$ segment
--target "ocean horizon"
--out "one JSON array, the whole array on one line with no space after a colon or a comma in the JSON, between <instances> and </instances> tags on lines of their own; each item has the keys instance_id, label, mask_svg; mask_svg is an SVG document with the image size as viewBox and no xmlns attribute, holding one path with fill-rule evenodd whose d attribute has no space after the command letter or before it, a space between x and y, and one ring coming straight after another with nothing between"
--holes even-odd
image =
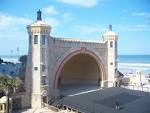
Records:
<instances>
[{"instance_id":1,"label":"ocean horizon","mask_svg":"<svg viewBox=\"0 0 150 113\"><path fill-rule=\"evenodd\" d=\"M131 71L129 72L133 72L133 73L138 70L139 71L140 71L144 74L149 74L150 72L150 55L118 55L118 68L120 71L125 73Z\"/></svg>"},{"instance_id":2,"label":"ocean horizon","mask_svg":"<svg viewBox=\"0 0 150 113\"><path fill-rule=\"evenodd\" d=\"M134 71L139 70L144 73L149 74L150 72L150 55L118 55L118 69L122 72L130 72L128 71L132 72L136 72ZM0 55L0 59L1 57L4 61L15 62L15 63L18 62L21 55L17 56L17 55L10 56L12 55Z\"/></svg>"}]
</instances>

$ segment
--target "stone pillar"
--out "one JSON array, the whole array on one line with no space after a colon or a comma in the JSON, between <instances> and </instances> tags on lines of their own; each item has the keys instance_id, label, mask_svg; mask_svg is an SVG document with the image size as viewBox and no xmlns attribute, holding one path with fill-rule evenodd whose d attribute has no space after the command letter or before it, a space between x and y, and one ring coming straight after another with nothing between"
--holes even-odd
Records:
<instances>
[{"instance_id":1,"label":"stone pillar","mask_svg":"<svg viewBox=\"0 0 150 113\"><path fill-rule=\"evenodd\" d=\"M108 81L108 87L114 87L114 80L110 81Z\"/></svg>"},{"instance_id":2,"label":"stone pillar","mask_svg":"<svg viewBox=\"0 0 150 113\"><path fill-rule=\"evenodd\" d=\"M104 88L104 80L101 80L101 88Z\"/></svg>"},{"instance_id":3,"label":"stone pillar","mask_svg":"<svg viewBox=\"0 0 150 113\"><path fill-rule=\"evenodd\" d=\"M31 98L32 96L31 104L32 108L42 108L42 101L41 94L32 94Z\"/></svg>"}]
</instances>

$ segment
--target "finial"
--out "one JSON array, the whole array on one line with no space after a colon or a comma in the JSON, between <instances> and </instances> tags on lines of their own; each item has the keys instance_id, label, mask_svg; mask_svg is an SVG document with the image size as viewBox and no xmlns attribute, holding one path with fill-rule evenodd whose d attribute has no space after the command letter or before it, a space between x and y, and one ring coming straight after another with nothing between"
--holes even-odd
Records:
<instances>
[{"instance_id":1,"label":"finial","mask_svg":"<svg viewBox=\"0 0 150 113\"><path fill-rule=\"evenodd\" d=\"M109 25L109 31L112 31L112 25Z\"/></svg>"},{"instance_id":2,"label":"finial","mask_svg":"<svg viewBox=\"0 0 150 113\"><path fill-rule=\"evenodd\" d=\"M37 10L37 20L42 20L41 14L43 13L40 11L40 8L38 12Z\"/></svg>"}]
</instances>

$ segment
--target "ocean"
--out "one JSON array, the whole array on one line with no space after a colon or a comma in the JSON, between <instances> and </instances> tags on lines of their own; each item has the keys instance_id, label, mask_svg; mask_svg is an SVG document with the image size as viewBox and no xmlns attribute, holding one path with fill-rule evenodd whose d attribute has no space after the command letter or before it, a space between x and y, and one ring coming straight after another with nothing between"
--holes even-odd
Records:
<instances>
[{"instance_id":1,"label":"ocean","mask_svg":"<svg viewBox=\"0 0 150 113\"><path fill-rule=\"evenodd\" d=\"M118 68L121 72L125 73L128 72L134 72L138 70L139 72L139 70L145 74L149 74L150 72L150 55L118 55ZM19 62L19 56L11 56L7 55L6 57L6 55L4 56L5 55L1 56L0 57L1 58L6 61L15 62L15 63Z\"/></svg>"},{"instance_id":2,"label":"ocean","mask_svg":"<svg viewBox=\"0 0 150 113\"><path fill-rule=\"evenodd\" d=\"M15 55L17 56L5 55L0 55L0 58L3 59L3 60L8 62L19 63L19 60L20 56Z\"/></svg>"},{"instance_id":3,"label":"ocean","mask_svg":"<svg viewBox=\"0 0 150 113\"><path fill-rule=\"evenodd\" d=\"M129 72L133 72L133 73L138 70L139 72L140 70L143 74L147 74L146 75L150 73L150 55L119 55L118 58L118 69L122 72L124 73Z\"/></svg>"}]
</instances>

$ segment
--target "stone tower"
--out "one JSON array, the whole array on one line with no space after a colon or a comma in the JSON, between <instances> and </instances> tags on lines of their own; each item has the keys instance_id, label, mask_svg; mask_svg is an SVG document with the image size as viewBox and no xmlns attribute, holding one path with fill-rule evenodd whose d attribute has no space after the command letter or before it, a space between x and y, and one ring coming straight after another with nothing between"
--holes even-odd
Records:
<instances>
[{"instance_id":1,"label":"stone tower","mask_svg":"<svg viewBox=\"0 0 150 113\"><path fill-rule=\"evenodd\" d=\"M112 83L114 83L116 73L117 69L117 45L118 35L112 31L112 25L109 25L109 32L108 30L105 34L104 32L103 37L104 41L107 45L107 58L108 72L107 70L108 74L108 79L107 77L108 83L108 87L111 87L112 85Z\"/></svg>"},{"instance_id":2,"label":"stone tower","mask_svg":"<svg viewBox=\"0 0 150 113\"><path fill-rule=\"evenodd\" d=\"M27 26L27 28L29 36L29 45L28 60L27 64L26 85L26 95L28 96L27 101L31 103L30 104L26 103L33 108L41 108L42 104L42 93L47 87L47 64L46 59L47 61L48 47L48 39L50 35L51 27L42 21L41 13L40 9L37 13L37 20L33 23Z\"/></svg>"}]
</instances>

